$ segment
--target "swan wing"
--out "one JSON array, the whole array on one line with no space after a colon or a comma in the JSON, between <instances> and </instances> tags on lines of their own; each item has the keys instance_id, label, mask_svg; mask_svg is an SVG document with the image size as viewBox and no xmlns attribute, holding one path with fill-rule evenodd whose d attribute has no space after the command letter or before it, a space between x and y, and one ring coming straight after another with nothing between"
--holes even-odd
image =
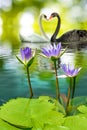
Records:
<instances>
[{"instance_id":1,"label":"swan wing","mask_svg":"<svg viewBox=\"0 0 87 130\"><path fill-rule=\"evenodd\" d=\"M59 41L64 42L74 42L83 41L87 41L87 30L71 30L65 33L56 40L58 41L61 42Z\"/></svg>"},{"instance_id":2,"label":"swan wing","mask_svg":"<svg viewBox=\"0 0 87 130\"><path fill-rule=\"evenodd\" d=\"M19 35L21 42L25 42L34 43L43 43L50 42L46 39L45 39L39 35L37 34L32 34L26 37L21 35Z\"/></svg>"}]
</instances>

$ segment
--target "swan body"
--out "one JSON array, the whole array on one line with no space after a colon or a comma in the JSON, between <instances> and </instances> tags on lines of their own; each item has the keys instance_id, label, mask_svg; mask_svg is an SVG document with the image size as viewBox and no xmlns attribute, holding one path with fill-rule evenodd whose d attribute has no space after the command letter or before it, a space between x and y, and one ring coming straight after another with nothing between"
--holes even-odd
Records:
<instances>
[{"instance_id":1,"label":"swan body","mask_svg":"<svg viewBox=\"0 0 87 130\"><path fill-rule=\"evenodd\" d=\"M47 35L46 35L44 31L41 23L42 19L46 19L47 21L47 16L45 14L41 14L39 18L39 22L40 30L44 37L44 38L37 34L32 34L26 37L21 35L20 33L19 35L21 42L32 43L45 43L50 42L50 40Z\"/></svg>"},{"instance_id":2,"label":"swan body","mask_svg":"<svg viewBox=\"0 0 87 130\"><path fill-rule=\"evenodd\" d=\"M19 36L22 43L25 43L23 42L28 43L44 43L48 42L48 41L39 35L37 34L32 34L26 37L21 35L19 35Z\"/></svg>"},{"instance_id":3,"label":"swan body","mask_svg":"<svg viewBox=\"0 0 87 130\"><path fill-rule=\"evenodd\" d=\"M78 30L74 29L74 30L69 31L65 33L57 39L53 41L54 43L54 41L57 42L73 42L82 41L80 42L85 41L87 41L87 31L85 30ZM52 39L51 38L51 40L52 40Z\"/></svg>"},{"instance_id":4,"label":"swan body","mask_svg":"<svg viewBox=\"0 0 87 130\"><path fill-rule=\"evenodd\" d=\"M61 21L60 17L58 13L52 13L49 19L56 17L57 17L58 21L56 29L54 33L51 38L51 42L82 42L87 41L87 30L76 30L76 29L68 31L69 32L66 32L57 39L56 38L57 34L58 34L60 29Z\"/></svg>"}]
</instances>

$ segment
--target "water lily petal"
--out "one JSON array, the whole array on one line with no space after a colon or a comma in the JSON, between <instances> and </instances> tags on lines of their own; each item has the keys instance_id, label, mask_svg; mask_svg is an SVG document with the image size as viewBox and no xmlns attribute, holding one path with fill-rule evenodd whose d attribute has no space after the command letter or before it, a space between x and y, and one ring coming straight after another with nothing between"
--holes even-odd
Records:
<instances>
[{"instance_id":1,"label":"water lily petal","mask_svg":"<svg viewBox=\"0 0 87 130\"><path fill-rule=\"evenodd\" d=\"M49 47L46 47L41 49L43 54L52 59L51 57L54 57L54 59L58 59L60 54L61 48L61 44L60 42L57 46L55 43L53 45L49 45Z\"/></svg>"},{"instance_id":2,"label":"water lily petal","mask_svg":"<svg viewBox=\"0 0 87 130\"><path fill-rule=\"evenodd\" d=\"M64 64L62 64L61 67L65 73L68 77L74 77L78 74L81 69L82 68L76 68L72 65L71 67L68 63L68 65Z\"/></svg>"},{"instance_id":3,"label":"water lily petal","mask_svg":"<svg viewBox=\"0 0 87 130\"><path fill-rule=\"evenodd\" d=\"M49 51L47 49L43 48L42 49L42 53L48 57L50 56L49 53Z\"/></svg>"},{"instance_id":4,"label":"water lily petal","mask_svg":"<svg viewBox=\"0 0 87 130\"><path fill-rule=\"evenodd\" d=\"M25 55L25 59L28 60L29 60L29 57L30 59L32 55L31 50L31 48L26 47L24 50Z\"/></svg>"},{"instance_id":5,"label":"water lily petal","mask_svg":"<svg viewBox=\"0 0 87 130\"><path fill-rule=\"evenodd\" d=\"M21 47L20 51L22 59L23 61L25 59L25 55L23 49Z\"/></svg>"}]
</instances>

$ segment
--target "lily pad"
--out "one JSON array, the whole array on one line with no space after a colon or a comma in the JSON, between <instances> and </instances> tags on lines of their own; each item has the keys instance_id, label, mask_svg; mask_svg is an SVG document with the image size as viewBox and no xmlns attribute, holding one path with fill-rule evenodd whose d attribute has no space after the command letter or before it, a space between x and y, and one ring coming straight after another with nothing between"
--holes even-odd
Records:
<instances>
[{"instance_id":1,"label":"lily pad","mask_svg":"<svg viewBox=\"0 0 87 130\"><path fill-rule=\"evenodd\" d=\"M54 109L54 107L55 107L53 103L48 102L48 100L47 99L43 100L41 98L37 99L20 98L19 98L15 99L13 99L8 102L2 106L1 107L0 114L0 118L4 120L5 121L9 122L9 123L14 125L20 128L32 128L33 126L33 119L39 118L39 120L41 116L42 118L42 114L43 115Z\"/></svg>"},{"instance_id":2,"label":"lily pad","mask_svg":"<svg viewBox=\"0 0 87 130\"><path fill-rule=\"evenodd\" d=\"M70 128L70 130L87 130L87 118L82 117L78 116L69 116L71 117L66 117L66 118L63 125L66 127Z\"/></svg>"},{"instance_id":3,"label":"lily pad","mask_svg":"<svg viewBox=\"0 0 87 130\"><path fill-rule=\"evenodd\" d=\"M75 98L71 100L71 104L76 107L81 106L79 105L87 104L87 96L82 96L78 97L75 97Z\"/></svg>"},{"instance_id":4,"label":"lily pad","mask_svg":"<svg viewBox=\"0 0 87 130\"><path fill-rule=\"evenodd\" d=\"M81 113L86 114L87 114L87 106L83 105L82 105L78 107L78 109Z\"/></svg>"},{"instance_id":5,"label":"lily pad","mask_svg":"<svg viewBox=\"0 0 87 130\"><path fill-rule=\"evenodd\" d=\"M15 127L7 123L0 119L0 130L22 130L20 129Z\"/></svg>"},{"instance_id":6,"label":"lily pad","mask_svg":"<svg viewBox=\"0 0 87 130\"><path fill-rule=\"evenodd\" d=\"M45 125L44 129L42 130L71 130L67 127L61 126L51 125Z\"/></svg>"}]
</instances>

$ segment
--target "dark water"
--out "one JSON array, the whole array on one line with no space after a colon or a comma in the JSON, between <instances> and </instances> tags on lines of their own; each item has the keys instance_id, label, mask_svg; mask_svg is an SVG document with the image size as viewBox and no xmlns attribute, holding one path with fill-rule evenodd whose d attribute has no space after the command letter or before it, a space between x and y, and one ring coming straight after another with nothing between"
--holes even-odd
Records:
<instances>
[{"instance_id":1,"label":"dark water","mask_svg":"<svg viewBox=\"0 0 87 130\"><path fill-rule=\"evenodd\" d=\"M0 43L0 104L1 104L7 101L12 98L21 97L29 97L29 90L27 80L27 76L26 71L22 64L21 65L17 59L16 59L15 55L18 55L20 50L20 47L24 46L28 46L34 48L38 48L39 50L42 46L46 46L47 43L43 44L44 43L30 43L15 45L14 49L11 44L8 42L5 43L1 42ZM31 75L31 81L34 93L34 97L37 97L41 95L47 95L55 97L55 78L54 67L51 61L40 56L36 56L35 60L33 64L30 69ZM77 78L76 88L76 92L75 94L76 96L80 96L87 95L87 49L86 47L79 50L77 48L71 49L67 49L66 53L61 57L60 62L63 63L73 63L78 66L82 66L82 69L80 73ZM67 93L68 81L61 69L58 69L59 81L60 89L61 93Z\"/></svg>"}]
</instances>

